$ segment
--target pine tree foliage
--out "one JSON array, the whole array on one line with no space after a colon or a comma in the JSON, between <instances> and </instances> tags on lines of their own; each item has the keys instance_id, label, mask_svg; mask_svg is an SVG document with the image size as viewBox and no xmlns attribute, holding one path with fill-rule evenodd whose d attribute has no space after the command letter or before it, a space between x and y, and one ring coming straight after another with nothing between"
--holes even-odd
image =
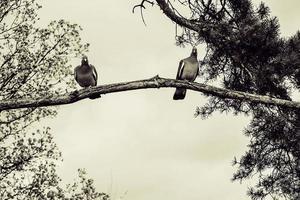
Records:
<instances>
[{"instance_id":1,"label":"pine tree foliage","mask_svg":"<svg viewBox=\"0 0 300 200\"><path fill-rule=\"evenodd\" d=\"M169 18L182 28L182 33L176 37L178 45L195 45L201 43L206 44L206 54L201 63L201 76L205 81L221 83L224 88L256 94L266 95L291 101L291 94L299 89L300 85L300 32L295 33L292 37L284 37L280 35L280 26L277 18L271 16L269 7L263 3L255 6L251 0L197 0L179 1L156 0L157 4ZM239 159L235 159L234 164L238 168L232 179L242 181L256 176L258 182L247 192L252 199L263 199L268 196L275 198L279 197L296 200L300 198L300 114L299 110L260 104L238 100L209 96L208 104L198 108L196 114L206 118L216 111L238 114L244 113L253 117L251 122L244 132L251 139L246 153ZM190 13L185 15L179 13Z\"/></svg>"}]
</instances>

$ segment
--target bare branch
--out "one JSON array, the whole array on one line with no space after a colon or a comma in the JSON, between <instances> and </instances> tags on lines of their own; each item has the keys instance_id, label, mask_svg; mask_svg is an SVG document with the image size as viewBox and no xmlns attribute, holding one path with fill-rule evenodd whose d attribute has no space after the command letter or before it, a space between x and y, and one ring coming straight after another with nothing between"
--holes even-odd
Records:
<instances>
[{"instance_id":1,"label":"bare branch","mask_svg":"<svg viewBox=\"0 0 300 200\"><path fill-rule=\"evenodd\" d=\"M298 109L300 108L300 102L296 102L292 101L274 98L267 96L258 95L249 93L220 88L200 83L191 82L171 79L161 78L158 76L149 79L127 82L104 85L83 89L69 93L64 94L64 95L48 97L41 99L33 100L35 99L25 99L16 101L14 100L4 101L0 101L0 112L6 110L25 108L41 107L50 106L69 104L97 95L126 91L142 89L155 88L160 88L179 87L188 89L210 95L216 96L221 98L234 99L246 101L249 101L253 103L259 103L279 106Z\"/></svg>"},{"instance_id":2,"label":"bare branch","mask_svg":"<svg viewBox=\"0 0 300 200\"><path fill-rule=\"evenodd\" d=\"M136 8L140 8L140 11L143 23L145 24L143 25L146 25L143 14L143 9L145 9L144 3L148 3L152 5L153 7L154 3L154 2L147 0L142 0L142 2L140 3L141 4L135 5L132 10L133 14Z\"/></svg>"}]
</instances>

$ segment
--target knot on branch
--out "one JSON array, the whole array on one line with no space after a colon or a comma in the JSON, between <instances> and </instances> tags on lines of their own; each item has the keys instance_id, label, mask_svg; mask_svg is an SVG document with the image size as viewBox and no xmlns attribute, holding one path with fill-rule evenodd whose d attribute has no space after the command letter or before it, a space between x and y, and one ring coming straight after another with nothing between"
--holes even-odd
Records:
<instances>
[{"instance_id":1,"label":"knot on branch","mask_svg":"<svg viewBox=\"0 0 300 200\"><path fill-rule=\"evenodd\" d=\"M162 79L158 76L160 75L157 75L153 77L149 79L149 80L153 81L157 88L160 88L160 85L159 80Z\"/></svg>"},{"instance_id":2,"label":"knot on branch","mask_svg":"<svg viewBox=\"0 0 300 200\"><path fill-rule=\"evenodd\" d=\"M151 80L155 80L160 79L159 75L157 75L151 78L149 79Z\"/></svg>"}]
</instances>

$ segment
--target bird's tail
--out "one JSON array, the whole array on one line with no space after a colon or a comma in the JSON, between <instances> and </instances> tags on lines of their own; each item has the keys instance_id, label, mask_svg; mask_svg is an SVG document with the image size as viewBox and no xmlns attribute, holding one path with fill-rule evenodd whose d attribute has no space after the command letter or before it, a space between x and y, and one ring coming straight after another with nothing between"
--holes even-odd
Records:
<instances>
[{"instance_id":1,"label":"bird's tail","mask_svg":"<svg viewBox=\"0 0 300 200\"><path fill-rule=\"evenodd\" d=\"M91 96L88 98L93 100L94 99L100 98L102 96L100 94L96 94Z\"/></svg>"},{"instance_id":2,"label":"bird's tail","mask_svg":"<svg viewBox=\"0 0 300 200\"><path fill-rule=\"evenodd\" d=\"M176 88L176 90L173 97L173 100L183 100L185 97L186 93L186 89L184 88Z\"/></svg>"}]
</instances>

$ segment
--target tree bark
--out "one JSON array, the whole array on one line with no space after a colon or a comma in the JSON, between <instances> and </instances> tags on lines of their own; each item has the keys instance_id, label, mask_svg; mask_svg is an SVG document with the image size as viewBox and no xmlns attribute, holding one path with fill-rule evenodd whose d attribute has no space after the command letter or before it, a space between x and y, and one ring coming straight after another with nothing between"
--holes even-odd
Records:
<instances>
[{"instance_id":1,"label":"tree bark","mask_svg":"<svg viewBox=\"0 0 300 200\"><path fill-rule=\"evenodd\" d=\"M174 22L179 25L190 29L197 32L200 32L200 30L196 23L189 20L185 18L179 16L173 11L165 0L156 0L156 1L160 8L166 16L172 20Z\"/></svg>"},{"instance_id":2,"label":"tree bark","mask_svg":"<svg viewBox=\"0 0 300 200\"><path fill-rule=\"evenodd\" d=\"M213 29L218 28L218 25L210 24L201 20L202 19L197 19L197 21L193 20L190 20L180 16L170 7L169 3L165 0L156 0L156 2L165 15L172 21L181 26L189 29L199 33L199 34Z\"/></svg>"},{"instance_id":3,"label":"tree bark","mask_svg":"<svg viewBox=\"0 0 300 200\"><path fill-rule=\"evenodd\" d=\"M275 98L267 96L257 95L243 92L220 88L200 83L177 80L173 79L161 78L158 76L154 77L149 79L127 82L102 85L94 87L77 90L73 92L54 97L55 96L38 99L30 99L18 100L0 101L0 112L6 110L26 108L30 108L52 106L58 105L69 104L97 95L126 91L133 90L153 88L168 88L172 87L174 88L179 87L188 89L210 95L216 96L222 98L235 99L244 101L248 101L258 103L281 106L291 108L300 109L300 102L297 102Z\"/></svg>"}]
</instances>

